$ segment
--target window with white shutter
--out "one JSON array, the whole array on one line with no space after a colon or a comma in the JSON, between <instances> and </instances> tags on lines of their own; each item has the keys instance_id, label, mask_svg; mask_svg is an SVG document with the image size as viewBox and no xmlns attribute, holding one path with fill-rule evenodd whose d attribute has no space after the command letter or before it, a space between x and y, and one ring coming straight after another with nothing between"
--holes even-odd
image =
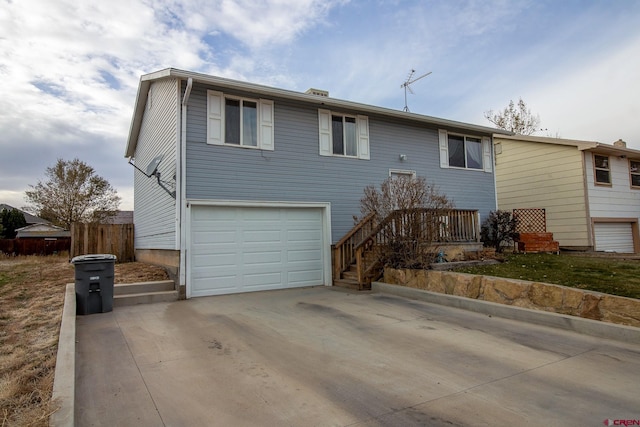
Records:
<instances>
[{"instance_id":1,"label":"window with white shutter","mask_svg":"<svg viewBox=\"0 0 640 427\"><path fill-rule=\"evenodd\" d=\"M360 115L350 115L338 113L327 110L318 109L319 145L319 153L323 156L337 156L370 160L369 141L369 134L368 117Z\"/></svg>"},{"instance_id":2,"label":"window with white shutter","mask_svg":"<svg viewBox=\"0 0 640 427\"><path fill-rule=\"evenodd\" d=\"M209 90L207 94L207 143L215 145L235 146L247 148L254 148L266 150L274 150L274 103L270 100L245 98L226 95L221 92Z\"/></svg>"},{"instance_id":3,"label":"window with white shutter","mask_svg":"<svg viewBox=\"0 0 640 427\"><path fill-rule=\"evenodd\" d=\"M450 133L445 130L438 130L439 142L440 164L441 168L460 168L474 170L481 170L487 172L492 172L493 164L490 138Z\"/></svg>"}]
</instances>

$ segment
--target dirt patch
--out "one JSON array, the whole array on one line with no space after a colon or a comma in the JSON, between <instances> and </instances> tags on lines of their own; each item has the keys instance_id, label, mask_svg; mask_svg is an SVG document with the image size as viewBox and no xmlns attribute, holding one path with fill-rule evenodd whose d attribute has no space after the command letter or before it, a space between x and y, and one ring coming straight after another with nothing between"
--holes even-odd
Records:
<instances>
[{"instance_id":1,"label":"dirt patch","mask_svg":"<svg viewBox=\"0 0 640 427\"><path fill-rule=\"evenodd\" d=\"M0 426L48 426L48 416L57 408L50 404L56 359L59 330L66 284L74 282L74 268L68 261L68 256L64 254L53 256L0 257ZM135 262L115 265L115 283L127 283L145 281L164 280L169 278L163 268Z\"/></svg>"}]
</instances>

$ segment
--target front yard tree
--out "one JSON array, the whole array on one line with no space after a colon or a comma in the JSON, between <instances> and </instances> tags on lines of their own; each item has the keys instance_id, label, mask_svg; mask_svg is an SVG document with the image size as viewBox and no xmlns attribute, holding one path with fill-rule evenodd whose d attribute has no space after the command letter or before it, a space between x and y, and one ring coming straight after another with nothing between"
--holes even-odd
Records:
<instances>
[{"instance_id":1,"label":"front yard tree","mask_svg":"<svg viewBox=\"0 0 640 427\"><path fill-rule=\"evenodd\" d=\"M523 135L531 135L539 130L540 120L539 115L533 115L521 97L516 105L512 99L509 104L503 111L495 113L492 109L484 113L485 118L495 125L497 128L513 132L513 133Z\"/></svg>"},{"instance_id":2,"label":"front yard tree","mask_svg":"<svg viewBox=\"0 0 640 427\"><path fill-rule=\"evenodd\" d=\"M0 238L10 239L14 239L16 236L16 230L20 228L25 227L27 224L23 213L16 209L6 210L8 209L3 209L0 213Z\"/></svg>"},{"instance_id":3,"label":"front yard tree","mask_svg":"<svg viewBox=\"0 0 640 427\"><path fill-rule=\"evenodd\" d=\"M30 190L26 190L26 199L30 208L42 218L46 219L59 226L69 229L72 223L79 222L101 222L117 213L120 199L116 191L107 180L97 175L92 167L77 158L68 162L60 158L55 165L47 168L45 174L48 179L44 182L40 181Z\"/></svg>"}]
</instances>

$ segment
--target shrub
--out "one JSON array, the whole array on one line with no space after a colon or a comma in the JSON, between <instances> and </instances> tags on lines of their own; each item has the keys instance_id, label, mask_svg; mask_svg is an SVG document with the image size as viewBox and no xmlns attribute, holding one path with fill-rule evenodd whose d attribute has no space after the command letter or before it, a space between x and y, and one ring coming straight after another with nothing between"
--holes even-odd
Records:
<instances>
[{"instance_id":1,"label":"shrub","mask_svg":"<svg viewBox=\"0 0 640 427\"><path fill-rule=\"evenodd\" d=\"M515 219L510 211L498 210L490 212L490 213L481 226L481 239L485 246L495 248L497 253L501 253L505 244L512 243L517 237L516 226L517 224Z\"/></svg>"},{"instance_id":2,"label":"shrub","mask_svg":"<svg viewBox=\"0 0 640 427\"><path fill-rule=\"evenodd\" d=\"M453 203L433 185L428 184L423 177L416 178L406 177L389 177L381 184L379 189L372 185L365 188L364 196L361 200L361 213L363 218L371 213L375 213L375 221L378 225L387 219L394 218L380 231L384 236L384 244L377 245L375 249L378 258L382 264L396 268L424 268L432 262L438 252L438 246L433 244L438 241L443 228L447 225L442 220L444 212L453 208Z\"/></svg>"}]
</instances>

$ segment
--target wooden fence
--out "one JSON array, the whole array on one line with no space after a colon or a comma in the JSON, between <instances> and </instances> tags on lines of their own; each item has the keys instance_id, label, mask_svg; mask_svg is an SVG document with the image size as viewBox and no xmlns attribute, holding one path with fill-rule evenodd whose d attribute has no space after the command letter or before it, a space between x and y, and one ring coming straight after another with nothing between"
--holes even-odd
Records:
<instances>
[{"instance_id":1,"label":"wooden fence","mask_svg":"<svg viewBox=\"0 0 640 427\"><path fill-rule=\"evenodd\" d=\"M67 238L48 239L40 238L3 239L0 239L0 253L3 253L13 255L50 255L58 253L70 251L71 239L67 237Z\"/></svg>"},{"instance_id":2,"label":"wooden fence","mask_svg":"<svg viewBox=\"0 0 640 427\"><path fill-rule=\"evenodd\" d=\"M72 224L71 231L71 246L70 257L88 254L114 254L117 258L117 262L132 262L135 260L134 243L134 224Z\"/></svg>"}]
</instances>

